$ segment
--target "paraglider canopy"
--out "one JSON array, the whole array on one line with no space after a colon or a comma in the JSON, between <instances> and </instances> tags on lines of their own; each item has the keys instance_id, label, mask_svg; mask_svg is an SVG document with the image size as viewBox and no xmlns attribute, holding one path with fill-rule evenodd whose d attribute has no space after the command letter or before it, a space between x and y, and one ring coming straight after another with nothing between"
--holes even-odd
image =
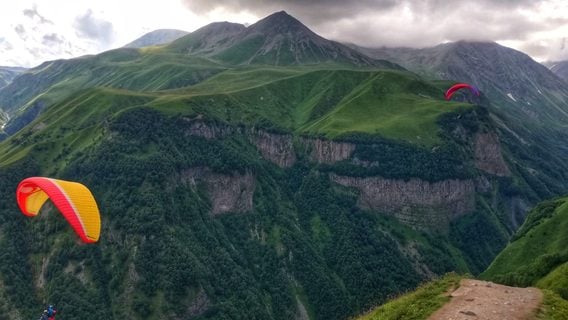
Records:
<instances>
[{"instance_id":1,"label":"paraglider canopy","mask_svg":"<svg viewBox=\"0 0 568 320\"><path fill-rule=\"evenodd\" d=\"M16 196L18 205L24 215L32 217L36 216L47 199L50 199L55 206L65 218L82 241L86 243L93 243L99 240L101 224L99 211L97 205L93 196L87 187L79 183L42 177L31 177L21 181L16 191Z\"/></svg>"},{"instance_id":2,"label":"paraglider canopy","mask_svg":"<svg viewBox=\"0 0 568 320\"><path fill-rule=\"evenodd\" d=\"M459 90L465 88L469 89L472 93L478 96L480 95L480 94L479 90L475 87L466 83L459 83L454 85L447 90L445 94L445 98L446 100L450 100L454 93Z\"/></svg>"}]
</instances>

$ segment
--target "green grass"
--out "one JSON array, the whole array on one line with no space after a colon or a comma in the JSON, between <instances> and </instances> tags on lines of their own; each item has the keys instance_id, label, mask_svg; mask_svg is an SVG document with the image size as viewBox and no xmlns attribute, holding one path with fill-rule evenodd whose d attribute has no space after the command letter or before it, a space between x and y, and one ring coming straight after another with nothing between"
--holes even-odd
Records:
<instances>
[{"instance_id":1,"label":"green grass","mask_svg":"<svg viewBox=\"0 0 568 320\"><path fill-rule=\"evenodd\" d=\"M152 99L151 96L124 90L108 89L94 89L85 91L51 107L41 116L16 135L0 143L0 165L4 166L14 162L30 154L41 163L49 163L50 170L55 172L65 165L71 159L73 155L86 149L101 139L104 128L104 123L116 116L121 112L129 108L143 105Z\"/></svg>"},{"instance_id":2,"label":"green grass","mask_svg":"<svg viewBox=\"0 0 568 320\"><path fill-rule=\"evenodd\" d=\"M497 257L487 270L482 274L482 278L511 285L523 286L536 285L541 288L550 289L568 296L568 232L568 198L560 198L555 200L543 202L530 212L525 223L520 229L515 238Z\"/></svg>"},{"instance_id":3,"label":"green grass","mask_svg":"<svg viewBox=\"0 0 568 320\"><path fill-rule=\"evenodd\" d=\"M563 299L557 294L552 291L548 290L543 290L544 297L543 299L543 303L539 311L537 318L541 320L568 320L568 301Z\"/></svg>"},{"instance_id":4,"label":"green grass","mask_svg":"<svg viewBox=\"0 0 568 320\"><path fill-rule=\"evenodd\" d=\"M358 132L382 135L389 138L404 140L425 145L432 145L439 142L436 120L440 115L464 106L464 104L442 101L442 91L435 86L423 81L408 73L388 70L376 71L365 71L341 69L329 70L318 70L303 67L289 68L251 68L228 70L192 87L162 93L151 105L157 109L171 113L193 114L199 113L228 122L243 124L266 124L283 130L306 134L324 135L333 138L346 134Z\"/></svg>"},{"instance_id":5,"label":"green grass","mask_svg":"<svg viewBox=\"0 0 568 320\"><path fill-rule=\"evenodd\" d=\"M38 93L30 101L42 100L47 106L46 111L17 135L0 144L0 164L12 163L32 150L32 143L36 142L42 153L40 161L52 161L68 150L80 150L100 137L101 127L109 118L128 108L144 106L151 107L171 115L199 115L231 124L272 128L299 134L318 135L334 138L353 133L367 133L429 146L440 143L439 130L435 120L443 113L453 111L465 104L443 101L443 92L437 83L427 82L408 72L392 70L365 70L341 67L337 65L280 67L255 66L226 68L201 58L172 53L159 48L148 50L115 50L93 57L73 60L71 66L55 64L45 67L57 79L46 89ZM68 70L73 64L78 68L72 73ZM48 138L50 143L40 143Z\"/></svg>"},{"instance_id":6,"label":"green grass","mask_svg":"<svg viewBox=\"0 0 568 320\"><path fill-rule=\"evenodd\" d=\"M415 291L388 302L387 303L356 319L357 320L382 320L397 319L414 320L425 319L434 312L444 305L450 299L445 293L458 287L462 277L455 274L448 274L439 279L426 284L420 287Z\"/></svg>"},{"instance_id":7,"label":"green grass","mask_svg":"<svg viewBox=\"0 0 568 320\"><path fill-rule=\"evenodd\" d=\"M162 77L154 78L149 75L144 79L149 81L143 92L113 88L78 90L82 85L81 76L58 83L40 96L51 104L47 111L11 141L39 141L49 136L50 145L38 145L43 151L41 160L52 160L62 153L62 146L82 148L97 138L99 130L83 130L98 127L118 112L131 107L148 106L171 115L193 115L200 114L210 119L215 119L234 124L275 128L300 134L324 135L333 138L346 134L360 132L380 135L388 138L404 140L428 146L440 142L436 122L437 117L462 105L441 100L441 91L434 85L423 81L410 73L386 70L379 71L375 70L367 71L343 69L319 70L313 67L246 67L226 70L195 85L175 90L151 91L164 83ZM13 143L7 142L0 145L0 163L9 163L17 160L31 150L28 143ZM133 74L125 72L122 77L133 77L127 82L130 86L141 87ZM139 65L134 62L112 62L130 67ZM62 136L53 129L69 131ZM163 77L167 76L169 68L163 67ZM146 57L141 57L153 62L154 56ZM46 124L49 128L38 129ZM95 135L87 138L87 134Z\"/></svg>"},{"instance_id":8,"label":"green grass","mask_svg":"<svg viewBox=\"0 0 568 320\"><path fill-rule=\"evenodd\" d=\"M568 262L567 262L557 267L556 268L536 283L536 286L540 288L546 288L554 291L559 293L563 298L568 299Z\"/></svg>"}]
</instances>

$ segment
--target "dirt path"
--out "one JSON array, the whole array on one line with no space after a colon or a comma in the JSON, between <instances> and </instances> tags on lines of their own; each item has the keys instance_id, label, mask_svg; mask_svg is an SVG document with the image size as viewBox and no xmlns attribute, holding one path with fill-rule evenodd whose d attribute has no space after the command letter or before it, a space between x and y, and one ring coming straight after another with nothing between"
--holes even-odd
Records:
<instances>
[{"instance_id":1,"label":"dirt path","mask_svg":"<svg viewBox=\"0 0 568 320\"><path fill-rule=\"evenodd\" d=\"M478 319L489 320L524 320L533 319L534 315L542 300L542 294L540 290L535 288L520 288L504 286L489 282L469 279L465 279L460 282L460 287L451 293L451 300L445 305L431 316L428 320L474 320Z\"/></svg>"}]
</instances>

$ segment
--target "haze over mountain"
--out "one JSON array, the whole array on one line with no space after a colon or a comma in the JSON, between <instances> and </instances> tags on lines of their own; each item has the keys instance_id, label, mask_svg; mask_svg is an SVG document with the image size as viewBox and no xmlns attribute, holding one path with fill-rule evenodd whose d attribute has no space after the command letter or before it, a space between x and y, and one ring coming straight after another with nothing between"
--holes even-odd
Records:
<instances>
[{"instance_id":1,"label":"haze over mountain","mask_svg":"<svg viewBox=\"0 0 568 320\"><path fill-rule=\"evenodd\" d=\"M0 145L0 198L12 200L15 185L27 176L54 176L88 184L100 206L103 226L99 244L79 247L67 223L51 205L43 209L42 216L32 220L22 217L14 201L0 201L0 313L12 319L33 318L46 300L55 303L67 319L345 319L448 271L480 274L500 252L534 203L568 191L568 171L563 122L567 111L565 83L545 67L536 68L522 53L493 44L465 43L449 44L392 62L378 59L317 35L285 12L277 12L248 27L227 22L213 23L165 45L148 48L123 48L92 56L47 62L17 77L0 91L0 106L8 119ZM478 81L482 93L479 98L461 90L451 102L444 99L444 91L455 81ZM408 63L409 72L395 62ZM503 65L491 65L490 57Z\"/></svg>"},{"instance_id":2,"label":"haze over mountain","mask_svg":"<svg viewBox=\"0 0 568 320\"><path fill-rule=\"evenodd\" d=\"M1 67L0 65L0 88L4 87L10 83L14 78L26 70L25 68L15 67Z\"/></svg>"},{"instance_id":3,"label":"haze over mountain","mask_svg":"<svg viewBox=\"0 0 568 320\"><path fill-rule=\"evenodd\" d=\"M145 34L139 38L129 43L124 46L126 48L139 48L148 46L152 46L166 44L171 42L183 36L188 34L188 32L180 30L170 29L159 29Z\"/></svg>"},{"instance_id":4,"label":"haze over mountain","mask_svg":"<svg viewBox=\"0 0 568 320\"><path fill-rule=\"evenodd\" d=\"M556 62L550 62L545 64L550 70L560 77L567 81L568 81L568 61L560 61Z\"/></svg>"}]
</instances>

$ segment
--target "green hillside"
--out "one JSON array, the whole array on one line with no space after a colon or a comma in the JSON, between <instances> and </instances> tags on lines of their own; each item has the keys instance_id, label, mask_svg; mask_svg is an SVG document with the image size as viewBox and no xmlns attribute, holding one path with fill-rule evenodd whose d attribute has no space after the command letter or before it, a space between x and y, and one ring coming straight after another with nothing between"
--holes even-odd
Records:
<instances>
[{"instance_id":1,"label":"green hillside","mask_svg":"<svg viewBox=\"0 0 568 320\"><path fill-rule=\"evenodd\" d=\"M519 230L505 250L500 253L488 269L482 274L483 278L507 284L522 286L537 286L544 289L549 289L561 295L564 299L568 299L568 276L567 272L568 258L568 208L568 198L559 198L554 200L546 201L540 204L529 214L525 223Z\"/></svg>"},{"instance_id":2,"label":"green hillside","mask_svg":"<svg viewBox=\"0 0 568 320\"><path fill-rule=\"evenodd\" d=\"M364 160L383 159L380 166L369 168L336 164L321 166L312 161L304 148L298 147L298 160L291 168L280 168L263 158L252 141L251 131L236 128L252 128L293 134L298 144L305 124L327 116L340 106L342 111L356 105L348 102L360 92L394 94L404 93L417 99L440 89L409 74L387 71L317 70L307 68L229 70L195 86L177 90L145 93L107 88L81 90L49 108L25 129L0 144L0 191L2 198L11 199L16 183L26 176L45 175L83 182L90 187L98 200L103 217L103 237L97 246L78 246L66 223L54 209L46 209L38 219L23 218L12 201L1 202L1 264L0 297L7 297L9 304L0 304L0 315L15 309L27 319L36 315L44 300L55 302L66 319L157 319L193 317L204 319L246 318L287 319L305 311L311 319L340 319L359 313L397 293L409 290L428 277L454 270L465 272L479 269L488 252L505 244L507 226L499 222L499 214L480 205L469 218L459 219L445 231L416 230L392 217L357 206L357 191L335 184L328 178L331 173L371 176L380 174L397 179L417 178L426 180L465 179L474 172L473 165L465 160L472 151L463 140L461 147L449 148L457 143L451 133L457 126L479 130L489 125L478 107L459 108L436 117L440 111L431 108L430 126L422 127L421 137L431 136L444 152L433 153L411 134L397 136L377 127L373 135L349 136L357 157ZM251 210L211 215L214 199L209 188L221 177L240 179L247 174L254 176L255 190ZM187 135L188 122L197 119L233 129L233 133L213 139ZM477 223L486 226L486 236L481 242L471 233ZM226 92L221 91L242 71L244 81ZM373 115L377 121L387 120L384 115L400 118L394 110ZM308 83L335 91L302 89ZM202 173L194 185L189 177L194 170ZM397 79L389 85L381 83L381 76ZM459 107L439 100L438 106ZM327 101L336 102L324 108L318 104ZM338 92L335 101L325 95ZM43 286L36 280L45 278Z\"/></svg>"},{"instance_id":3,"label":"green hillside","mask_svg":"<svg viewBox=\"0 0 568 320\"><path fill-rule=\"evenodd\" d=\"M170 115L204 116L208 119L236 125L258 126L292 132L333 137L356 133L374 134L393 139L409 141L425 145L440 144L439 128L436 121L442 114L457 110L466 110L471 106L461 103L451 103L440 99L442 91L435 85L424 81L409 73L385 70L373 70L367 71L336 69L326 70L310 67L266 68L262 67L248 67L223 71L212 77L195 85L181 89L143 92L122 89L102 88L75 91L51 106L43 115L27 127L21 135L15 136L10 142L0 145L0 162L12 162L24 155L23 150L32 143L22 143L24 139L31 142L48 141L48 145L58 146L43 156L54 158L62 152L63 144L67 147L66 155L84 140L95 141L98 133L93 136L94 131L101 131L100 123L107 121L120 111L133 107L147 106L165 112ZM40 144L34 147L41 150L48 148Z\"/></svg>"},{"instance_id":4,"label":"green hillside","mask_svg":"<svg viewBox=\"0 0 568 320\"><path fill-rule=\"evenodd\" d=\"M425 319L441 307L451 299L445 294L459 287L461 276L454 274L448 274L441 278L431 282L422 285L414 291L392 300L376 308L362 316L355 318L357 320L394 320L398 319L413 320L421 320Z\"/></svg>"},{"instance_id":5,"label":"green hillside","mask_svg":"<svg viewBox=\"0 0 568 320\"><path fill-rule=\"evenodd\" d=\"M539 144L516 144L515 132L503 131L490 100L483 96L475 104L443 100L443 93L451 81L428 81L393 64L377 61L316 35L283 12L253 27L219 23L212 28L228 32L208 42L208 29L178 39L169 46L114 50L93 56L44 63L0 89L0 107L10 115L0 147L0 221L0 318L34 319L47 301L58 305L62 319L292 319L329 320L349 318L447 272L480 274L505 245L530 204L563 189L562 159L552 157L546 164L538 162L544 153ZM66 220L49 204L32 220L21 215L13 198L16 186L24 178L39 175L82 182L90 188L98 202L103 220L101 241L95 245L79 245ZM455 281L455 275L426 295L430 309L444 301L436 294ZM559 266L543 281L556 283L564 269ZM298 52L281 51L293 44ZM277 47L269 40L282 39Z\"/></svg>"},{"instance_id":6,"label":"green hillside","mask_svg":"<svg viewBox=\"0 0 568 320\"><path fill-rule=\"evenodd\" d=\"M2 228L0 269L3 283L0 294L9 297L10 307L31 318L45 299L57 304L67 319L158 319L182 317L197 314L204 319L242 318L287 319L294 316L300 304L316 319L340 319L363 310L391 294L413 288L423 277L414 268L414 259L400 251L399 246L410 245L419 252L421 264L438 273L464 268L465 264L448 237L419 233L391 218L359 209L356 205L356 196L351 190L334 185L312 165L304 161L287 170L280 169L260 158L246 136L238 134L215 140L201 138L183 139L186 126L181 118L170 118L148 108L129 108L105 118L102 128L92 126L104 112L125 104L118 92L86 92L76 99L87 102L92 97L108 108L92 108L92 114L77 103L75 108L49 109L37 122L53 118L45 128L30 134L25 131L1 145L17 148L12 141L22 139L17 145L30 149L28 154L0 169L0 192L5 199L13 197L13 186L24 177L32 175L49 175L82 182L91 187L100 204L104 236L97 246L78 246L62 218L53 209L43 212L44 219L32 220L20 216L13 201L2 202L0 213ZM183 178L187 169L204 167L218 174L238 175L254 173L256 188L252 211L213 216L209 213L212 206L204 180L194 186ZM43 276L48 285L34 288L34 279ZM146 96L142 96L130 104L145 103ZM0 305L0 311L6 315L8 306ZM46 274L42 275L43 263L47 266Z\"/></svg>"}]
</instances>

